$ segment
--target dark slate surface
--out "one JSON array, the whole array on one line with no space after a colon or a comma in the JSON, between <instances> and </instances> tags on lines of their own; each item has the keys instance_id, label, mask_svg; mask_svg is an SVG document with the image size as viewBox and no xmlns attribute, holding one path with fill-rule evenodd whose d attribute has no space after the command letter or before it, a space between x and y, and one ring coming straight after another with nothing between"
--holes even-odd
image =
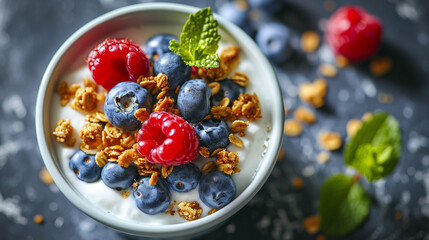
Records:
<instances>
[{"instance_id":1,"label":"dark slate surface","mask_svg":"<svg viewBox=\"0 0 429 240\"><path fill-rule=\"evenodd\" d=\"M321 130L336 130L346 137L345 126L349 118L358 118L367 111L384 110L392 114L400 121L403 134L403 154L396 170L387 178L372 184L364 183L365 188L370 192L373 202L370 216L361 227L344 239L429 239L429 110L429 2L422 0L365 0L357 1L335 0L335 4L358 3L381 18L385 26L385 31L381 55L390 56L394 62L394 70L383 78L370 77L366 63L342 69L336 78L330 80L326 106L317 111L318 123L305 129L302 136L295 138L285 138L283 146L286 154L283 160L278 163L267 183L253 200L222 227L200 239L315 239L317 235L308 235L300 225L304 218L316 214L318 196L321 184L326 177L340 171L347 171L343 163L341 151L332 153L331 161L323 165L316 163L315 156L321 151L316 142L317 133ZM54 0L24 1L0 0L0 100L1 104L0 125L0 239L126 239L113 230L93 220L82 213L67 200L55 186L47 186L38 177L43 164L38 148L34 128L34 104L41 77L51 57L67 37L90 20L104 13L122 6L144 1L124 1L104 0L96 1L74 0ZM312 80L319 75L316 70L319 63L332 61L332 54L322 46L316 54L307 55L297 52L293 61L276 67L285 95L285 102L292 110L301 104L296 96L296 87L303 82ZM320 31L324 21L331 13L323 8L324 1L318 0L289 0L277 16L263 16L264 21L268 19L285 22L298 33L310 29ZM381 104L376 98L381 93L393 94L394 104ZM305 187L300 190L294 189L289 182L296 176L304 178ZM208 5L214 7L221 2L194 0L183 2L201 7ZM39 226L33 222L33 215L41 213L45 218L45 223ZM395 220L396 212L403 215L402 220Z\"/></svg>"}]
</instances>

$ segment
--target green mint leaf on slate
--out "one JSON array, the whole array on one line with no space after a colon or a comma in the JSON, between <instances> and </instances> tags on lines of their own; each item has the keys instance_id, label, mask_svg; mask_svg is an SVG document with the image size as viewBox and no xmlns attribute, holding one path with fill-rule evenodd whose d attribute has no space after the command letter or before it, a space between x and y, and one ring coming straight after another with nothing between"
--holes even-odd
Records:
<instances>
[{"instance_id":1,"label":"green mint leaf on slate","mask_svg":"<svg viewBox=\"0 0 429 240\"><path fill-rule=\"evenodd\" d=\"M216 52L218 48L218 44L221 38L217 29L218 23L214 18L211 9L208 7L190 15L183 28L180 38L180 44L175 40L170 41L169 49L180 56L185 63L190 66L209 68L219 68L219 57Z\"/></svg>"},{"instance_id":2,"label":"green mint leaf on slate","mask_svg":"<svg viewBox=\"0 0 429 240\"><path fill-rule=\"evenodd\" d=\"M320 195L319 212L321 223L321 228L325 234L333 236L344 236L358 227L369 214L371 201L370 198L359 183L354 181L351 177L341 174L333 176L326 180L322 187Z\"/></svg>"},{"instance_id":3,"label":"green mint leaf on slate","mask_svg":"<svg viewBox=\"0 0 429 240\"><path fill-rule=\"evenodd\" d=\"M368 181L373 181L378 180L386 176L392 172L397 164L401 151L401 135L398 122L394 117L384 113L377 113L370 119L362 124L361 128L357 132L350 142L346 145L345 152L345 160L346 164L355 168L360 172L365 175Z\"/></svg>"}]
</instances>

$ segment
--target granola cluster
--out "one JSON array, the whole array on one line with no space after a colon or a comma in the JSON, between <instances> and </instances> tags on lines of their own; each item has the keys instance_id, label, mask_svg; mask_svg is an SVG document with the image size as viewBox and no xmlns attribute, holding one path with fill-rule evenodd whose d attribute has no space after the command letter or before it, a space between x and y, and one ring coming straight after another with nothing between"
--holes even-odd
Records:
<instances>
[{"instance_id":1,"label":"granola cluster","mask_svg":"<svg viewBox=\"0 0 429 240\"><path fill-rule=\"evenodd\" d=\"M193 202L187 202L181 201L177 206L177 212L179 216L184 218L189 221L191 221L196 220L200 218L202 213L202 209L199 205L199 203L195 201Z\"/></svg>"},{"instance_id":2,"label":"granola cluster","mask_svg":"<svg viewBox=\"0 0 429 240\"><path fill-rule=\"evenodd\" d=\"M67 147L68 146L73 146L76 140L76 139L72 137L73 129L73 128L70 123L71 122L68 118L67 120L61 120L59 121L55 130L53 133L53 134L56 138L57 142L65 143Z\"/></svg>"},{"instance_id":3,"label":"granola cluster","mask_svg":"<svg viewBox=\"0 0 429 240\"><path fill-rule=\"evenodd\" d=\"M240 172L241 171L239 167L237 166L239 162L239 158L237 153L228 151L225 149L217 153L217 161L216 161L220 171L221 171L229 175Z\"/></svg>"}]
</instances>

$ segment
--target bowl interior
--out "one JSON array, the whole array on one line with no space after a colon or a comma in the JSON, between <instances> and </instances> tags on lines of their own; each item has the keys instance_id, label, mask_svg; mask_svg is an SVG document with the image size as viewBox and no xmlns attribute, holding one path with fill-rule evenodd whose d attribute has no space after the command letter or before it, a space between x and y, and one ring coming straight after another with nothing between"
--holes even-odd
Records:
<instances>
[{"instance_id":1,"label":"bowl interior","mask_svg":"<svg viewBox=\"0 0 429 240\"><path fill-rule=\"evenodd\" d=\"M173 236L188 235L204 231L225 220L246 204L257 192L270 174L276 160L281 141L283 125L283 107L281 93L273 69L252 40L242 31L235 26L215 16L219 21L219 29L222 36L222 44L239 46L242 50L241 59L248 59L246 68L251 82L245 90L249 93L257 92L261 105L263 118L256 122L260 129L254 135L253 139L246 144L250 144L246 159L240 159L241 172L233 176L237 184L237 195L234 201L216 213L192 222L168 225L156 225L144 224L116 217L106 209L98 206L87 199L76 184L69 180L74 176L59 151L63 146L57 143L51 133L55 129L58 117L59 97L56 93L56 88L58 84L67 74L86 65L85 59L91 49L106 38L128 38L141 45L145 43L147 39L158 33L169 33L178 36L190 13L198 10L192 7L174 4L157 4L143 4L131 6L114 11L98 18L83 27L68 39L58 51L52 60L45 73L39 91L36 109L36 126L39 145L44 162L59 188L65 196L84 212L95 219L121 231L144 236ZM241 180L235 179L241 175Z\"/></svg>"}]
</instances>

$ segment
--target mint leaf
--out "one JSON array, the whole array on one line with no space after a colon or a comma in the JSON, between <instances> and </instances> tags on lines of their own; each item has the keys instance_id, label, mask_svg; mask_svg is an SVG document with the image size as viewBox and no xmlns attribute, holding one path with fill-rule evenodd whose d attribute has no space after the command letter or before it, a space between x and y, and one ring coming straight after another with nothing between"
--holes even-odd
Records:
<instances>
[{"instance_id":1,"label":"mint leaf","mask_svg":"<svg viewBox=\"0 0 429 240\"><path fill-rule=\"evenodd\" d=\"M369 214L371 201L370 198L358 182L355 182L351 177L341 174L333 176L326 180L321 189L319 208L319 214L321 222L321 228L325 234L335 236L341 236L345 235L358 227Z\"/></svg>"},{"instance_id":2,"label":"mint leaf","mask_svg":"<svg viewBox=\"0 0 429 240\"><path fill-rule=\"evenodd\" d=\"M397 164L401 151L401 135L398 122L394 117L384 113L377 113L369 120L363 123L361 127L345 148L345 160L346 164L355 168L360 172L365 175L368 181L373 181L378 180L386 176L392 172Z\"/></svg>"},{"instance_id":3,"label":"mint leaf","mask_svg":"<svg viewBox=\"0 0 429 240\"><path fill-rule=\"evenodd\" d=\"M209 68L219 68L219 57L217 53L218 45L221 37L218 33L217 27L218 23L214 18L211 9L208 7L190 15L183 28L180 38L180 44L175 40L170 41L169 49L180 56L185 63L190 66Z\"/></svg>"}]
</instances>

